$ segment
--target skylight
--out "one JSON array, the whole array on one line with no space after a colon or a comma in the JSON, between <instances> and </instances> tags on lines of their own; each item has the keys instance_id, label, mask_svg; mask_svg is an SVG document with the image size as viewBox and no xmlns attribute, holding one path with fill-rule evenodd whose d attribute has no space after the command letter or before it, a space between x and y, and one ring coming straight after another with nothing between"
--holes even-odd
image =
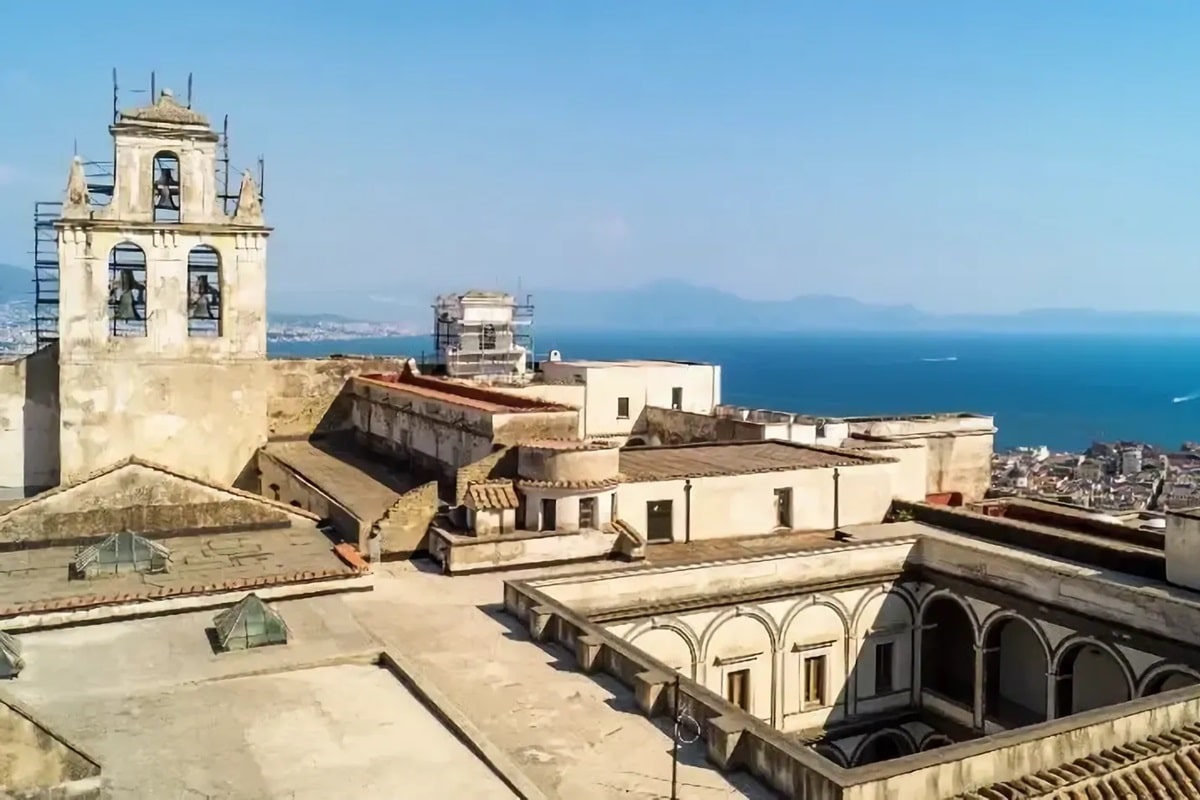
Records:
<instances>
[{"instance_id":1,"label":"skylight","mask_svg":"<svg viewBox=\"0 0 1200 800\"><path fill-rule=\"evenodd\" d=\"M235 605L214 617L214 625L217 642L222 650L241 650L277 644L286 644L289 636L288 628L280 615L254 594L249 594Z\"/></svg>"},{"instance_id":2,"label":"skylight","mask_svg":"<svg viewBox=\"0 0 1200 800\"><path fill-rule=\"evenodd\" d=\"M170 552L162 545L128 531L111 534L100 543L84 548L77 553L73 564L75 575L90 578L99 576L129 573L154 573L167 571Z\"/></svg>"}]
</instances>

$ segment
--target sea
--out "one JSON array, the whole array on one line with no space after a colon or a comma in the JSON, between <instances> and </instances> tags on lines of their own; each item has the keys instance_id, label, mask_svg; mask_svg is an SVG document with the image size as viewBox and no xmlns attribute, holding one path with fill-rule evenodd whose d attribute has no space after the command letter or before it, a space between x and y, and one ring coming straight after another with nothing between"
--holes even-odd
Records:
<instances>
[{"instance_id":1,"label":"sea","mask_svg":"<svg viewBox=\"0 0 1200 800\"><path fill-rule=\"evenodd\" d=\"M993 414L998 427L996 449L1041 445L1057 451L1079 451L1094 441L1134 440L1173 449L1185 441L1200 440L1200 337L1138 337L953 334L754 335L598 333L538 331L535 340L539 360L553 348L565 358L611 359L632 358L684 360L721 364L724 403L826 416L875 415L965 411ZM270 350L277 355L314 356L334 353L419 356L432 350L428 336L353 340L271 343Z\"/></svg>"}]
</instances>

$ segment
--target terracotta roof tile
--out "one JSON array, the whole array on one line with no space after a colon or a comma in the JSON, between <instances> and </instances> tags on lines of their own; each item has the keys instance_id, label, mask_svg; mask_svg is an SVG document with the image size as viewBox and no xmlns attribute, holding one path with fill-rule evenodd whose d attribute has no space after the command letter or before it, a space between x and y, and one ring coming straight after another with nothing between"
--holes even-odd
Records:
<instances>
[{"instance_id":1,"label":"terracotta roof tile","mask_svg":"<svg viewBox=\"0 0 1200 800\"><path fill-rule=\"evenodd\" d=\"M1200 796L1200 723L1192 723L1163 734L1101 752L1016 779L995 784L959 795L955 800L1090 800L1094 798L1155 798L1159 800L1197 800Z\"/></svg>"},{"instance_id":2,"label":"terracotta roof tile","mask_svg":"<svg viewBox=\"0 0 1200 800\"><path fill-rule=\"evenodd\" d=\"M467 489L467 500L472 508L479 509L499 510L516 509L519 504L519 500L511 480L507 480L476 482L469 485Z\"/></svg>"}]
</instances>

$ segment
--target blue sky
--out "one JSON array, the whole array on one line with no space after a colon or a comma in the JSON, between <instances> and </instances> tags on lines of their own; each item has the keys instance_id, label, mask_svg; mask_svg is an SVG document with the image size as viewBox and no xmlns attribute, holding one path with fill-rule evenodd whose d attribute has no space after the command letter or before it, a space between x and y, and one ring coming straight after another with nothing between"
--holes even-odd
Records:
<instances>
[{"instance_id":1,"label":"blue sky","mask_svg":"<svg viewBox=\"0 0 1200 800\"><path fill-rule=\"evenodd\" d=\"M1200 4L1174 2L845 2L499 2L207 2L177 5L121 0L105 4L1 3L0 8L0 262L28 263L31 203L61 193L75 140L85 155L104 157L114 65L128 88L146 88L150 70L179 95L194 72L196 106L215 120L230 114L235 163L267 156L266 207L272 225L272 282L276 288L425 294L482 285L609 288L660 278L679 278L760 299L821 292L938 310L1002 311L1041 306L1195 310L1200 288L1200 63L1195 56Z\"/></svg>"}]
</instances>

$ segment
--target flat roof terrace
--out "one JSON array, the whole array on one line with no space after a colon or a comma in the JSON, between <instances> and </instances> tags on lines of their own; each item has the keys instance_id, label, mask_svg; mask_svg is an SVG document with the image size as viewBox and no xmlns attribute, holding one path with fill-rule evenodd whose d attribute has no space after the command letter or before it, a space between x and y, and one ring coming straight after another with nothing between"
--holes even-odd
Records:
<instances>
[{"instance_id":1,"label":"flat roof terrace","mask_svg":"<svg viewBox=\"0 0 1200 800\"><path fill-rule=\"evenodd\" d=\"M574 410L562 405L444 379L418 375L408 371L397 374L370 374L358 376L354 380L368 386L374 386L405 393L448 404L490 413L512 414L534 412L569 411Z\"/></svg>"},{"instance_id":2,"label":"flat roof terrace","mask_svg":"<svg viewBox=\"0 0 1200 800\"><path fill-rule=\"evenodd\" d=\"M711 366L711 363L675 360L647 359L627 359L605 360L583 359L573 359L549 363L578 368L598 369L615 367L632 368L648 368L672 366Z\"/></svg>"},{"instance_id":3,"label":"flat roof terrace","mask_svg":"<svg viewBox=\"0 0 1200 800\"><path fill-rule=\"evenodd\" d=\"M859 466L878 463L887 459L834 448L799 444L777 440L761 441L696 443L672 446L654 446L623 448L620 453L620 470L626 481L635 482L738 475L796 470Z\"/></svg>"},{"instance_id":4,"label":"flat roof terrace","mask_svg":"<svg viewBox=\"0 0 1200 800\"><path fill-rule=\"evenodd\" d=\"M71 579L68 572L79 549L71 545L16 550L0 554L0 619L52 611L64 611L231 591L250 591L262 587L355 577L358 573L335 554L332 542L319 530L277 529L207 535L196 534L153 539L171 552L169 572L149 574L129 573L91 579Z\"/></svg>"}]
</instances>

